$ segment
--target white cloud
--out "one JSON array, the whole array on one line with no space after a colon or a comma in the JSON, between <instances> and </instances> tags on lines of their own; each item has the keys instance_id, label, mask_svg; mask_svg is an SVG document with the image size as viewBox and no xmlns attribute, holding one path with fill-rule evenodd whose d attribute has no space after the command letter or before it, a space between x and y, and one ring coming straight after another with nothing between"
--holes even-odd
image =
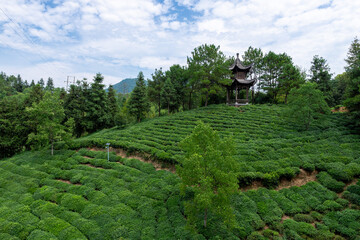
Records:
<instances>
[{"instance_id":1,"label":"white cloud","mask_svg":"<svg viewBox=\"0 0 360 240\"><path fill-rule=\"evenodd\" d=\"M116 0L70 0L56 1L57 6L51 7L45 5L45 1L35 0L0 0L0 6L8 16L0 11L0 47L13 50L14 54L27 55L28 63L26 67L3 65L1 71L21 74L35 79L50 75L59 80L56 84L62 84L67 75L83 74L92 78L97 71L105 74L105 81L116 81L120 78L135 76L140 69L149 72L161 67L165 69L174 64L186 64L186 58L196 46L206 43L213 43L220 46L224 53L232 56L237 52L243 53L249 46L260 47L265 51L286 52L293 57L295 64L308 68L313 56L317 54L327 59L333 71L339 73L343 71L344 61L348 47L355 36L360 36L360 21L356 21L360 13L360 1L346 0L333 0L330 6L328 0L278 0L274 1L256 0L229 1L225 0L167 0L161 3L155 0L120 1ZM194 17L184 14L183 10L177 11L175 3L188 9L186 14L197 13Z\"/></svg>"}]
</instances>

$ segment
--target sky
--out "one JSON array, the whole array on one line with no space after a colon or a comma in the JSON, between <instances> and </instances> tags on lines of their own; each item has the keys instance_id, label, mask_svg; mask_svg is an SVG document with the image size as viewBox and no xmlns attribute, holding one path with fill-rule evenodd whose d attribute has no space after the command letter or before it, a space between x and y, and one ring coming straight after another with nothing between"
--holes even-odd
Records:
<instances>
[{"instance_id":1,"label":"sky","mask_svg":"<svg viewBox=\"0 0 360 240\"><path fill-rule=\"evenodd\" d=\"M205 43L219 45L222 52L228 56L242 55L250 46L262 49L264 53L271 51L278 53L285 52L292 57L295 64L306 70L310 68L313 56L318 55L326 59L334 75L344 72L347 50L355 37L360 37L360 0L236 0L231 1L221 0L60 0L0 0L0 70L9 75L20 75L28 81L52 77L56 87L66 87L66 79L80 79L87 78L90 82L97 72L103 73L105 85L117 83L125 78L135 78L141 70L146 78L150 78L155 69L161 67L165 70L174 64L186 65L187 56L191 56L193 49Z\"/></svg>"}]
</instances>

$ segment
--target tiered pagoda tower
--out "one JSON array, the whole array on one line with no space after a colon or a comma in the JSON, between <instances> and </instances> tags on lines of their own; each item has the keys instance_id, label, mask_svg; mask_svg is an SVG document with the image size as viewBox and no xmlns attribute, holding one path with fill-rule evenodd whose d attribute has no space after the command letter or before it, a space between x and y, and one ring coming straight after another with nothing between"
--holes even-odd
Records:
<instances>
[{"instance_id":1,"label":"tiered pagoda tower","mask_svg":"<svg viewBox=\"0 0 360 240\"><path fill-rule=\"evenodd\" d=\"M249 89L256 84L257 80L256 76L253 71L253 63L249 65L245 66L243 64L239 58L239 53L237 53L237 57L234 62L229 68L232 72L232 83L231 85L226 87L227 89L227 104L230 105L237 106L241 105L245 105L249 103L248 97L249 93ZM239 99L239 91L242 89L246 89L246 99ZM231 99L231 95L235 95L235 99Z\"/></svg>"}]
</instances>

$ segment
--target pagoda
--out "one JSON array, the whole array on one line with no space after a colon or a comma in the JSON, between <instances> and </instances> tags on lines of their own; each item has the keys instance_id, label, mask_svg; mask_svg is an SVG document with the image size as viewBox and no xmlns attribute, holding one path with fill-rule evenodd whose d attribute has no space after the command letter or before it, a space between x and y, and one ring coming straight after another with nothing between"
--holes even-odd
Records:
<instances>
[{"instance_id":1,"label":"pagoda","mask_svg":"<svg viewBox=\"0 0 360 240\"><path fill-rule=\"evenodd\" d=\"M243 64L239 58L239 53L237 53L237 57L234 62L229 68L232 72L232 82L230 86L226 86L227 92L227 104L230 105L237 106L241 105L245 105L249 103L248 97L249 93L249 89L256 84L257 80L256 76L253 70L254 70L253 63L249 65L245 66ZM239 99L239 91L243 89L246 89L246 99ZM235 95L235 99L232 99L233 95Z\"/></svg>"}]
</instances>

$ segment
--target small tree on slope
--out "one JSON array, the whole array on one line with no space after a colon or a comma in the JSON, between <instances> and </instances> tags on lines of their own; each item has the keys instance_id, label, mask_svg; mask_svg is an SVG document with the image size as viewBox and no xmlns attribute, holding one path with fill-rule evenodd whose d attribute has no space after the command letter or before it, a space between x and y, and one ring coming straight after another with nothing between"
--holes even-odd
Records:
<instances>
[{"instance_id":1,"label":"small tree on slope","mask_svg":"<svg viewBox=\"0 0 360 240\"><path fill-rule=\"evenodd\" d=\"M135 117L139 122L143 119L145 118L146 114L150 109L150 104L147 98L147 91L143 73L139 72L135 88L133 90L130 97L128 106L129 108L129 113Z\"/></svg>"},{"instance_id":2,"label":"small tree on slope","mask_svg":"<svg viewBox=\"0 0 360 240\"><path fill-rule=\"evenodd\" d=\"M232 156L234 155L234 143L231 139L221 140L217 132L213 130L210 126L200 122L193 131L192 134L183 140L180 145L185 153L185 158L177 168L177 172L182 180L181 189L182 195L187 191L192 191L194 194L193 198L189 200L185 203L185 213L187 216L189 225L194 226L199 215L203 216L204 222L205 229L207 225L207 217L209 212L216 214L222 217L227 225L232 225L234 218L233 212L229 200L230 195L238 190L236 171L237 173L237 166L235 161Z\"/></svg>"},{"instance_id":3,"label":"small tree on slope","mask_svg":"<svg viewBox=\"0 0 360 240\"><path fill-rule=\"evenodd\" d=\"M319 117L323 114L326 114L330 112L330 110L326 102L322 92L318 89L316 83L308 82L304 84L298 89L294 88L290 91L289 98L289 108L287 113L289 117L301 126L308 130L314 118Z\"/></svg>"}]
</instances>

